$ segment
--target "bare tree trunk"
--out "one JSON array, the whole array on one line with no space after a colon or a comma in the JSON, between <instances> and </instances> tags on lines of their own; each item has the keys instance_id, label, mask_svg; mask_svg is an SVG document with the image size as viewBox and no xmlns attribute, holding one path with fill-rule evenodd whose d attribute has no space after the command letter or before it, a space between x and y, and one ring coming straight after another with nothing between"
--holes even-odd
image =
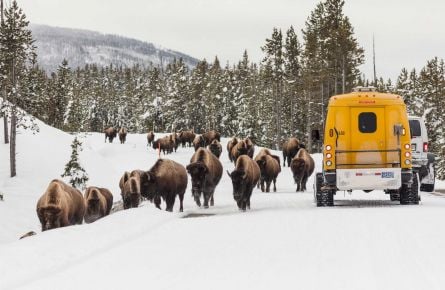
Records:
<instances>
[{"instance_id":1,"label":"bare tree trunk","mask_svg":"<svg viewBox=\"0 0 445 290\"><path fill-rule=\"evenodd\" d=\"M346 80L345 77L346 79L345 64L345 57L343 54L342 67L342 92L344 95L345 91Z\"/></svg>"},{"instance_id":2,"label":"bare tree trunk","mask_svg":"<svg viewBox=\"0 0 445 290\"><path fill-rule=\"evenodd\" d=\"M6 113L5 114L3 118L4 120L4 140L5 144L8 144L9 142L9 136L8 123L8 119Z\"/></svg>"},{"instance_id":3,"label":"bare tree trunk","mask_svg":"<svg viewBox=\"0 0 445 290\"><path fill-rule=\"evenodd\" d=\"M4 119L4 140L5 144L8 144L9 142L8 122L7 114L5 112ZM1 19L0 17L1 23L2 25L4 21L3 15L4 11L3 0L0 0L0 13ZM3 100L6 101L6 88L4 87L2 88L3 96Z\"/></svg>"},{"instance_id":4,"label":"bare tree trunk","mask_svg":"<svg viewBox=\"0 0 445 290\"><path fill-rule=\"evenodd\" d=\"M306 128L307 134L307 149L309 153L312 153L312 148L311 123L311 117L310 119L311 113L311 102L312 102L311 98L311 94L309 92L309 99L307 103L308 104L307 119L307 130Z\"/></svg>"},{"instance_id":5,"label":"bare tree trunk","mask_svg":"<svg viewBox=\"0 0 445 290\"><path fill-rule=\"evenodd\" d=\"M11 132L10 153L10 169L11 177L17 176L16 175L16 132L17 122L16 107L14 104L11 111Z\"/></svg>"}]
</instances>

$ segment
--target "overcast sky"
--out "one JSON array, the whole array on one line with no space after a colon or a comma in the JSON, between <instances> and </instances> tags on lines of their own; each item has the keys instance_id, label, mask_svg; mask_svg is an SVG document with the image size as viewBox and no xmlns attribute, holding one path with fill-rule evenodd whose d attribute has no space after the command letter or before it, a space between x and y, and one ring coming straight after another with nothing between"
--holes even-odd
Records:
<instances>
[{"instance_id":1,"label":"overcast sky","mask_svg":"<svg viewBox=\"0 0 445 290\"><path fill-rule=\"evenodd\" d=\"M246 48L252 61L260 61L263 56L260 48L271 34L274 26L280 28L284 31L292 25L300 32L308 16L319 1L307 0L144 0L18 0L19 6L23 8L29 20L33 23L64 27L88 29L106 33L116 34L154 43L163 47L183 52L199 59L205 58L212 61L216 54L223 64L237 62ZM445 0L346 0L345 11L355 29L357 39L366 52L366 63L361 70L368 78L372 78L372 37L374 33L376 44L377 74L386 78L396 79L402 67L410 69L422 67L427 61L435 56L445 59Z\"/></svg>"}]
</instances>

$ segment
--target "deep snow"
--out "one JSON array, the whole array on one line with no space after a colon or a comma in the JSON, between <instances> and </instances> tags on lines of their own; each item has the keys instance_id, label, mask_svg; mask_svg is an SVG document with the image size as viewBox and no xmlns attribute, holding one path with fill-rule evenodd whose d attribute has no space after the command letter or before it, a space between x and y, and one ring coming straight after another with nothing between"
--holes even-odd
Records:
<instances>
[{"instance_id":1,"label":"deep snow","mask_svg":"<svg viewBox=\"0 0 445 290\"><path fill-rule=\"evenodd\" d=\"M308 183L308 193L296 193L289 167L283 168L277 183L278 193L262 193L256 188L251 201L252 211L239 212L233 199L230 179L225 172L215 194L215 207L207 210L197 208L188 189L186 194L183 213L178 213L179 203L176 199L174 213L156 210L151 203L144 203L138 208L115 213L94 223L41 232L35 209L36 202L52 178L59 178L70 155L70 146L73 136L39 123L41 133L34 135L22 130L18 137L18 177L9 179L8 145L0 144L0 192L5 193L5 201L0 202L0 289L267 289L445 289L445 277L442 273L445 265L445 229L441 226L445 217L445 201L443 197L422 193L422 203L418 206L401 206L381 192L346 194L342 192L337 193L335 208L316 208L312 201L313 176ZM157 158L156 152L146 147L145 134L130 134L125 145L104 143L104 135L95 133L85 136L81 161L90 176L89 185L108 187L114 194L115 200L120 199L118 181L124 170L149 169ZM165 156L186 165L193 153L192 148L179 148L178 152ZM224 170L232 171L233 165L228 161L224 138L222 159ZM19 236L31 230L38 232L35 236L18 241ZM314 158L319 167L321 156L316 154Z\"/></svg>"}]
</instances>

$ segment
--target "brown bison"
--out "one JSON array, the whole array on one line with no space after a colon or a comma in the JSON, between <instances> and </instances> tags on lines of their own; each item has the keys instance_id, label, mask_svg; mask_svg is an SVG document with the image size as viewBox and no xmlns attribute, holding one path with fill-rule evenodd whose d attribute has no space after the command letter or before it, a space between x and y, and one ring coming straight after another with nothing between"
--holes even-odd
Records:
<instances>
[{"instance_id":1,"label":"brown bison","mask_svg":"<svg viewBox=\"0 0 445 290\"><path fill-rule=\"evenodd\" d=\"M42 227L42 231L50 230L55 228L78 224L82 224L85 211L85 203L81 192L59 180L52 180L49 185L45 193L40 198L37 204L36 211Z\"/></svg>"},{"instance_id":2,"label":"brown bison","mask_svg":"<svg viewBox=\"0 0 445 290\"><path fill-rule=\"evenodd\" d=\"M84 218L86 223L91 223L107 215L109 215L113 204L113 195L108 189L95 187L88 187L85 192L84 196L85 200L85 206L86 208Z\"/></svg>"},{"instance_id":3,"label":"brown bison","mask_svg":"<svg viewBox=\"0 0 445 290\"><path fill-rule=\"evenodd\" d=\"M191 177L192 183L192 194L197 205L201 207L201 194L204 198L204 208L208 208L210 200L210 206L214 206L214 191L222 176L223 166L217 157L207 149L199 148L192 157L189 164L186 168Z\"/></svg>"},{"instance_id":4,"label":"brown bison","mask_svg":"<svg viewBox=\"0 0 445 290\"><path fill-rule=\"evenodd\" d=\"M237 203L239 209L245 211L246 209L250 209L250 200L252 192L255 186L258 182L260 178L260 169L255 161L246 155L243 155L238 158L236 162L235 169L232 173L227 172L232 181L233 189L233 194L234 198Z\"/></svg>"},{"instance_id":5,"label":"brown bison","mask_svg":"<svg viewBox=\"0 0 445 290\"><path fill-rule=\"evenodd\" d=\"M205 142L204 147L210 145L213 140L218 140L220 143L220 133L214 130L212 130L202 134L202 136Z\"/></svg>"},{"instance_id":6,"label":"brown bison","mask_svg":"<svg viewBox=\"0 0 445 290\"><path fill-rule=\"evenodd\" d=\"M189 130L191 131L183 131L179 133L179 138L182 144L182 147L185 147L188 142L188 146L191 147L194 140L196 136L196 135L193 130Z\"/></svg>"},{"instance_id":7,"label":"brown bison","mask_svg":"<svg viewBox=\"0 0 445 290\"><path fill-rule=\"evenodd\" d=\"M124 209L135 208L139 206L141 199L141 192L140 183L136 177L129 177L129 178L124 184L123 189L121 193L123 204Z\"/></svg>"},{"instance_id":8,"label":"brown bison","mask_svg":"<svg viewBox=\"0 0 445 290\"><path fill-rule=\"evenodd\" d=\"M128 132L126 128L122 127L121 127L118 132L119 139L121 144L124 144L126 141L126 137Z\"/></svg>"},{"instance_id":9,"label":"brown bison","mask_svg":"<svg viewBox=\"0 0 445 290\"><path fill-rule=\"evenodd\" d=\"M200 147L205 148L205 141L203 137L201 136L203 135L196 135L195 139L193 141L193 146L195 150L195 153Z\"/></svg>"},{"instance_id":10,"label":"brown bison","mask_svg":"<svg viewBox=\"0 0 445 290\"><path fill-rule=\"evenodd\" d=\"M305 149L301 148L293 159L290 166L293 173L294 180L297 185L297 191L306 191L306 184L308 179L312 174L314 170L314 161L312 157Z\"/></svg>"},{"instance_id":11,"label":"brown bison","mask_svg":"<svg viewBox=\"0 0 445 290\"><path fill-rule=\"evenodd\" d=\"M290 138L285 142L284 142L282 150L283 156L283 167L287 166L286 165L286 158L289 167L292 160L297 153L300 148L299 145L299 140L296 138Z\"/></svg>"},{"instance_id":12,"label":"brown bison","mask_svg":"<svg viewBox=\"0 0 445 290\"><path fill-rule=\"evenodd\" d=\"M221 156L222 152L222 147L219 141L215 139L215 141L214 139L210 145L208 145L208 149L218 158Z\"/></svg>"},{"instance_id":13,"label":"brown bison","mask_svg":"<svg viewBox=\"0 0 445 290\"><path fill-rule=\"evenodd\" d=\"M123 192L124 184L126 183L130 176L130 172L125 171L119 182L119 186L121 190L121 194Z\"/></svg>"},{"instance_id":14,"label":"brown bison","mask_svg":"<svg viewBox=\"0 0 445 290\"><path fill-rule=\"evenodd\" d=\"M232 139L228 141L227 146L227 148L229 159L232 163L233 160L232 151L232 149L238 142L238 139L235 137L232 138Z\"/></svg>"},{"instance_id":15,"label":"brown bison","mask_svg":"<svg viewBox=\"0 0 445 290\"><path fill-rule=\"evenodd\" d=\"M239 156L243 155L247 155L248 151L248 148L246 143L245 140L240 140L232 147L231 156L233 162L236 162Z\"/></svg>"},{"instance_id":16,"label":"brown bison","mask_svg":"<svg viewBox=\"0 0 445 290\"><path fill-rule=\"evenodd\" d=\"M151 146L154 141L155 136L153 132L151 131L149 131L147 135L147 146Z\"/></svg>"},{"instance_id":17,"label":"brown bison","mask_svg":"<svg viewBox=\"0 0 445 290\"><path fill-rule=\"evenodd\" d=\"M270 185L273 180L274 186L274 192L276 192L276 179L281 170L279 157L274 155L270 154L270 151L266 149L262 149L255 159L260 169L261 176L260 180L262 192L270 192ZM264 187L266 183L266 188Z\"/></svg>"},{"instance_id":18,"label":"brown bison","mask_svg":"<svg viewBox=\"0 0 445 290\"><path fill-rule=\"evenodd\" d=\"M173 152L174 144L172 136L170 135L171 136L166 136L162 138L157 139L152 145L154 149L158 149L159 148L165 154L171 153Z\"/></svg>"},{"instance_id":19,"label":"brown bison","mask_svg":"<svg viewBox=\"0 0 445 290\"><path fill-rule=\"evenodd\" d=\"M109 143L112 143L114 138L116 137L118 132L116 128L112 127L109 127L104 130L105 136L105 143L108 137L109 141Z\"/></svg>"},{"instance_id":20,"label":"brown bison","mask_svg":"<svg viewBox=\"0 0 445 290\"><path fill-rule=\"evenodd\" d=\"M186 169L180 164L174 161L166 159L158 159L151 169L146 172L148 176L148 185L147 190L148 194L148 198L152 199L161 198L166 202L166 211L173 211L176 195L179 195L180 207L180 212L183 212L183 202L184 194L186 190L188 181ZM155 205L159 208L160 208L160 205Z\"/></svg>"},{"instance_id":21,"label":"brown bison","mask_svg":"<svg viewBox=\"0 0 445 290\"><path fill-rule=\"evenodd\" d=\"M254 153L255 149L255 147L253 143L250 138L247 138L243 141L245 141L247 148L247 155L251 158L253 158Z\"/></svg>"},{"instance_id":22,"label":"brown bison","mask_svg":"<svg viewBox=\"0 0 445 290\"><path fill-rule=\"evenodd\" d=\"M179 145L180 141L180 140L177 134L175 133L173 133L169 136L171 136L171 139L173 143L172 144L174 151L177 152L177 149Z\"/></svg>"}]
</instances>

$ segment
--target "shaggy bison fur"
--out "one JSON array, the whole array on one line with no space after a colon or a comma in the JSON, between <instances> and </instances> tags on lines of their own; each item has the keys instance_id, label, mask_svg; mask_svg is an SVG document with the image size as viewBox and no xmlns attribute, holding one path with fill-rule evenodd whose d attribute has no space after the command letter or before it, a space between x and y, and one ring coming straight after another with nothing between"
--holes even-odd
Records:
<instances>
[{"instance_id":1,"label":"shaggy bison fur","mask_svg":"<svg viewBox=\"0 0 445 290\"><path fill-rule=\"evenodd\" d=\"M205 148L205 141L203 137L201 136L203 135L197 135L193 141L193 146L195 150L195 152L200 148Z\"/></svg>"},{"instance_id":2,"label":"shaggy bison fur","mask_svg":"<svg viewBox=\"0 0 445 290\"><path fill-rule=\"evenodd\" d=\"M239 140L232 148L231 155L232 161L236 163L237 159L242 155L247 155L248 151L248 147L245 141L246 140Z\"/></svg>"},{"instance_id":3,"label":"shaggy bison fur","mask_svg":"<svg viewBox=\"0 0 445 290\"><path fill-rule=\"evenodd\" d=\"M105 143L108 137L109 141L109 143L112 143L114 138L116 137L118 132L116 128L112 127L109 127L104 130L105 138Z\"/></svg>"},{"instance_id":4,"label":"shaggy bison fur","mask_svg":"<svg viewBox=\"0 0 445 290\"><path fill-rule=\"evenodd\" d=\"M192 183L192 194L197 205L201 207L201 194L204 198L204 208L209 208L209 200L212 207L214 204L214 194L215 188L221 179L223 168L221 163L217 157L207 149L199 148L192 157L189 164L186 168L191 177Z\"/></svg>"},{"instance_id":5,"label":"shaggy bison fur","mask_svg":"<svg viewBox=\"0 0 445 290\"><path fill-rule=\"evenodd\" d=\"M155 137L154 133L151 131L149 131L147 135L147 146L151 146L154 141Z\"/></svg>"},{"instance_id":6,"label":"shaggy bison fur","mask_svg":"<svg viewBox=\"0 0 445 290\"><path fill-rule=\"evenodd\" d=\"M289 167L292 160L297 153L300 148L299 145L300 141L296 138L289 138L288 140L284 142L282 150L283 156L283 167L287 166L286 165L286 159Z\"/></svg>"},{"instance_id":7,"label":"shaggy bison fur","mask_svg":"<svg viewBox=\"0 0 445 290\"><path fill-rule=\"evenodd\" d=\"M233 190L233 194L234 198L237 203L239 209L245 211L246 209L250 209L250 200L252 192L255 186L258 182L260 178L260 169L255 161L246 155L242 155L237 159L234 171L231 173L227 172L232 181Z\"/></svg>"},{"instance_id":8,"label":"shaggy bison fur","mask_svg":"<svg viewBox=\"0 0 445 290\"><path fill-rule=\"evenodd\" d=\"M222 152L222 147L219 141L217 140L213 140L211 144L208 147L208 148L218 159L221 156Z\"/></svg>"},{"instance_id":9,"label":"shaggy bison fur","mask_svg":"<svg viewBox=\"0 0 445 290\"><path fill-rule=\"evenodd\" d=\"M59 180L52 180L44 194L40 198L37 204L36 211L42 227L42 231L78 224L82 224L85 211L85 203L81 192Z\"/></svg>"},{"instance_id":10,"label":"shaggy bison fur","mask_svg":"<svg viewBox=\"0 0 445 290\"><path fill-rule=\"evenodd\" d=\"M227 148L229 159L232 163L233 160L232 151L232 149L238 142L238 139L235 137L232 138L232 139L228 141L227 146Z\"/></svg>"},{"instance_id":11,"label":"shaggy bison fur","mask_svg":"<svg viewBox=\"0 0 445 290\"><path fill-rule=\"evenodd\" d=\"M270 192L270 185L273 180L274 184L274 190L276 193L276 179L278 175L281 171L280 160L278 156L272 155L268 149L263 149L256 155L255 159L260 169L261 174L260 183L257 183L259 187L261 183L261 188L262 192ZM266 183L266 188L264 187Z\"/></svg>"},{"instance_id":12,"label":"shaggy bison fur","mask_svg":"<svg viewBox=\"0 0 445 290\"><path fill-rule=\"evenodd\" d=\"M179 133L179 138L181 142L182 146L183 147L185 147L187 143L189 147L191 147L194 140L196 136L196 135L193 130L188 130L190 131L183 131Z\"/></svg>"},{"instance_id":13,"label":"shaggy bison fur","mask_svg":"<svg viewBox=\"0 0 445 290\"><path fill-rule=\"evenodd\" d=\"M119 136L120 143L123 144L126 142L126 137L128 132L126 128L122 127L119 130L118 134Z\"/></svg>"},{"instance_id":14,"label":"shaggy bison fur","mask_svg":"<svg viewBox=\"0 0 445 290\"><path fill-rule=\"evenodd\" d=\"M91 223L107 215L109 215L113 204L113 195L108 189L95 187L88 187L85 192L84 196L85 200L85 206L86 208L84 218L86 223Z\"/></svg>"},{"instance_id":15,"label":"shaggy bison fur","mask_svg":"<svg viewBox=\"0 0 445 290\"><path fill-rule=\"evenodd\" d=\"M206 133L202 134L205 143L204 147L210 145L213 141L214 140L218 140L220 143L220 133L214 130L210 130L212 131L204 132Z\"/></svg>"},{"instance_id":16,"label":"shaggy bison fur","mask_svg":"<svg viewBox=\"0 0 445 290\"><path fill-rule=\"evenodd\" d=\"M296 191L306 191L306 184L308 179L312 174L314 170L314 161L311 156L305 149L301 148L298 152L296 156L292 160L291 165L291 169L293 173L294 180L297 185Z\"/></svg>"},{"instance_id":17,"label":"shaggy bison fur","mask_svg":"<svg viewBox=\"0 0 445 290\"><path fill-rule=\"evenodd\" d=\"M180 206L180 211L183 212L183 200L188 181L186 169L180 164L174 161L166 159L158 159L151 169L147 171L148 179L148 184L147 188L148 198L152 199L161 198L166 202L166 211L173 211L173 208L177 194L179 196ZM160 204L156 206L160 209Z\"/></svg>"}]
</instances>

